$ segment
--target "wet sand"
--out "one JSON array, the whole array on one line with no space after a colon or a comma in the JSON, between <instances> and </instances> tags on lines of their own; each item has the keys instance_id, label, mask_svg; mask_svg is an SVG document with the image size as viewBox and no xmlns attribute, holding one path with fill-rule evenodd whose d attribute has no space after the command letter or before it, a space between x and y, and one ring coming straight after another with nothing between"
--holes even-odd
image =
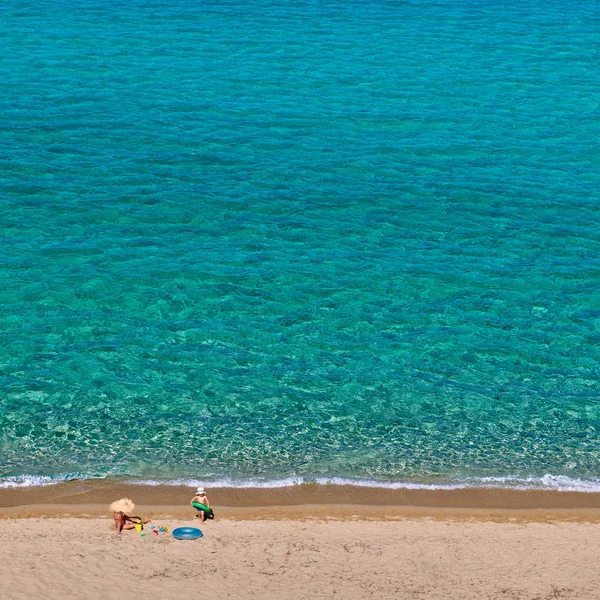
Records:
<instances>
[{"instance_id":1,"label":"wet sand","mask_svg":"<svg viewBox=\"0 0 600 600\"><path fill-rule=\"evenodd\" d=\"M270 519L318 517L377 519L391 519L427 516L437 518L478 518L500 520L518 519L539 520L573 520L600 521L600 493L497 489L484 488L449 490L430 490L392 489L336 485L302 485L282 488L208 488L209 497L219 517L241 519ZM194 512L189 505L194 490L188 487L164 485L153 486L132 484L115 480L86 480L39 487L0 489L0 518L51 516L106 516L106 506L116 498L127 496L135 501L140 511L157 516L187 518Z\"/></svg>"}]
</instances>

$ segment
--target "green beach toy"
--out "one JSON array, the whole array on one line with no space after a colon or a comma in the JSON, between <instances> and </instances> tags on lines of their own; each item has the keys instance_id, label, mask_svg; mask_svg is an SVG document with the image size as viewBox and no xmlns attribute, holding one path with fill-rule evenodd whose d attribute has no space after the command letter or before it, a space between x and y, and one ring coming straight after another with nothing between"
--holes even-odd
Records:
<instances>
[{"instance_id":1,"label":"green beach toy","mask_svg":"<svg viewBox=\"0 0 600 600\"><path fill-rule=\"evenodd\" d=\"M201 503L197 502L193 501L195 502L192 502L192 506L198 510L201 510L205 512L205 517L209 519L214 519L214 513L211 508Z\"/></svg>"}]
</instances>

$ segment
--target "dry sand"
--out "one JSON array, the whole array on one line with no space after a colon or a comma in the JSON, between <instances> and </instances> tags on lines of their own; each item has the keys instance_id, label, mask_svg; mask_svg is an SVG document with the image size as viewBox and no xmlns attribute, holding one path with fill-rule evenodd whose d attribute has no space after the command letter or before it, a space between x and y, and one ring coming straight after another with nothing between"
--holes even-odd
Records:
<instances>
[{"instance_id":1,"label":"dry sand","mask_svg":"<svg viewBox=\"0 0 600 600\"><path fill-rule=\"evenodd\" d=\"M0 522L0 599L170 599L181 598L284 599L332 599L507 600L600 599L600 524L592 522L487 521L479 519L419 518L383 521L357 520L348 517L344 519L216 520L203 525L204 538L183 543L167 535L141 535L133 531L117 536L110 519L42 518L18 519L6 518ZM195 524L190 520L158 519L155 523L174 526Z\"/></svg>"}]
</instances>

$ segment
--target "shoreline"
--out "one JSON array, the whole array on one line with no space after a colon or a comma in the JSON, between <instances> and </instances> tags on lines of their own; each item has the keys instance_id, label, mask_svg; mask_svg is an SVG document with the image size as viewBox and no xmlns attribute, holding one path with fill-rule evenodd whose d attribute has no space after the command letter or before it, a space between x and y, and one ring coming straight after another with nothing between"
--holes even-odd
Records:
<instances>
[{"instance_id":1,"label":"shoreline","mask_svg":"<svg viewBox=\"0 0 600 600\"><path fill-rule=\"evenodd\" d=\"M410 518L509 520L543 521L554 520L600 522L600 493L489 488L431 489L395 489L337 485L304 484L282 488L208 488L209 498L218 518L241 520L293 520L313 518L336 519L391 520ZM194 490L188 486L135 484L112 480L78 480L46 486L0 489L0 519L48 517L94 517L108 515L106 508L113 499L126 496L132 498L137 505L136 510L157 517L191 518L194 513L189 504Z\"/></svg>"}]
</instances>

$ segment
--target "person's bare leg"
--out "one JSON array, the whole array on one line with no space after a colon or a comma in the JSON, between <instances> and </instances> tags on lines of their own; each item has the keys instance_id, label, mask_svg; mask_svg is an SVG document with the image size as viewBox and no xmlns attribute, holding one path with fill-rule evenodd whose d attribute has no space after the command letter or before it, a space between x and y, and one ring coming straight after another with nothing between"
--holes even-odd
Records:
<instances>
[{"instance_id":1,"label":"person's bare leg","mask_svg":"<svg viewBox=\"0 0 600 600\"><path fill-rule=\"evenodd\" d=\"M205 517L205 511L201 510L200 513L200 517L201 523L204 523Z\"/></svg>"}]
</instances>

